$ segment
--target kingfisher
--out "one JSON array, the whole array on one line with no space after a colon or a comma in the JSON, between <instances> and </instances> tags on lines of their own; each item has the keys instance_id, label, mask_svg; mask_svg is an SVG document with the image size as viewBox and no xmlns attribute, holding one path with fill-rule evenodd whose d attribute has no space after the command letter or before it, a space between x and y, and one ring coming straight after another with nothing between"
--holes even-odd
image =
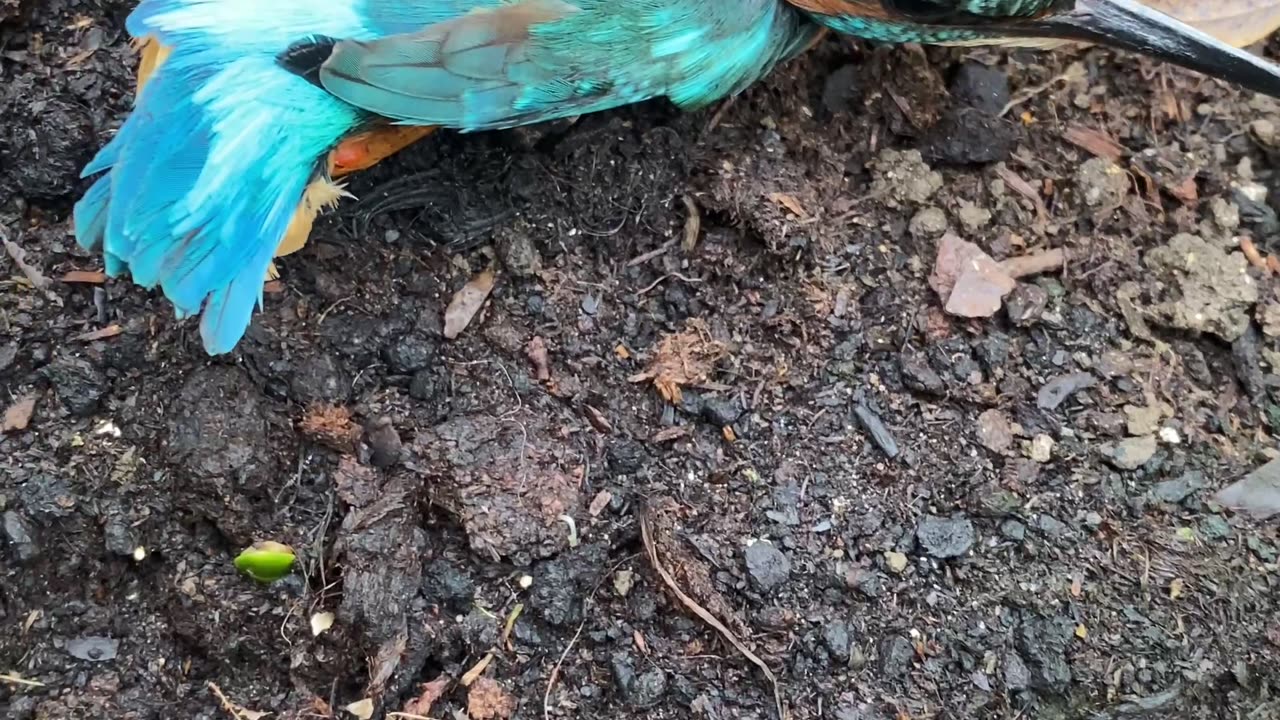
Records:
<instances>
[{"instance_id":1,"label":"kingfisher","mask_svg":"<svg viewBox=\"0 0 1280 720\"><path fill-rule=\"evenodd\" d=\"M347 194L337 178L372 165L440 127L465 132L496 130L588 114L661 97L689 111L739 93L830 31L885 43L1028 44L1050 40L1083 40L1136 51L1280 98L1280 68L1132 0L335 0L142 0L127 20L127 30L143 46L134 108L114 137L84 169L84 177L98 176L74 209L74 230L81 247L102 253L109 276L130 275L135 284L164 291L179 318L199 315L202 344L211 356L231 352L246 332L276 257L303 246L318 212Z\"/></svg>"}]
</instances>

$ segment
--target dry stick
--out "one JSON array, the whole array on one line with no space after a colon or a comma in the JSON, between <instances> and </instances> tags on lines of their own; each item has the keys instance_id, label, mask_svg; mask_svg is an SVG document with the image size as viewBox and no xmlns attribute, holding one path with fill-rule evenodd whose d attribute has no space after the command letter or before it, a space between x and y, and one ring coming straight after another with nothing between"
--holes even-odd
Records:
<instances>
[{"instance_id":1,"label":"dry stick","mask_svg":"<svg viewBox=\"0 0 1280 720\"><path fill-rule=\"evenodd\" d=\"M738 638L735 633L704 608L682 591L674 578L662 564L658 556L647 514L642 514L640 519L642 539L651 563L668 587L687 608L705 622L713 627L745 657L762 671L769 681L772 688L779 720L786 720L782 698L776 677L769 667Z\"/></svg>"},{"instance_id":2,"label":"dry stick","mask_svg":"<svg viewBox=\"0 0 1280 720\"><path fill-rule=\"evenodd\" d=\"M1016 279L1055 270L1063 266L1066 258L1063 249L1055 248L1044 252L1023 256L1008 259L1000 263L1001 269L1010 277Z\"/></svg>"},{"instance_id":3,"label":"dry stick","mask_svg":"<svg viewBox=\"0 0 1280 720\"><path fill-rule=\"evenodd\" d=\"M40 270L26 262L24 249L9 239L2 229L0 229L0 238L7 253L34 288L44 294L48 300L61 308L62 300L51 288L51 281L39 271Z\"/></svg>"}]
</instances>

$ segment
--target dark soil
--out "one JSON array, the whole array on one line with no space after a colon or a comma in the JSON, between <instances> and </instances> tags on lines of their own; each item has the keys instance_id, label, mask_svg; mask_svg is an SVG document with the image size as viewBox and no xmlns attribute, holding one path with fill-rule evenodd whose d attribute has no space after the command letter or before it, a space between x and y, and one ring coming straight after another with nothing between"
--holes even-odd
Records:
<instances>
[{"instance_id":1,"label":"dark soil","mask_svg":"<svg viewBox=\"0 0 1280 720\"><path fill-rule=\"evenodd\" d=\"M67 226L81 165L111 136L131 103L133 58L121 25L129 4L112 0L0 1L0 229L53 284L45 294L0 253L0 410L35 397L30 427L0 435L0 714L7 718L229 718L236 706L285 718L350 717L344 706L371 697L377 718L402 709L434 679L450 682L429 717L513 717L768 718L776 711L767 678L663 582L644 546L640 524L651 524L657 557L681 592L739 636L775 673L792 718L1280 718L1280 545L1275 524L1254 524L1207 502L1212 492L1275 455L1277 281L1250 268L1259 296L1236 302L1167 274L1183 255L1155 252L1188 231L1219 253L1244 234L1265 253L1278 251L1276 211L1240 189L1274 184L1277 105L1179 71L1098 50L1010 55L880 48L831 39L727 106L684 116L659 103L511 133L439 136L353 180L357 202L326 219L305 251L281 261L283 279L236 353L212 361L163 298L125 283L65 284L63 273L102 267L75 246ZM1000 259L1055 247L1070 253L1066 269L1027 280L995 318L951 318L927 283L940 233L948 227ZM681 337L716 360L674 405L634 376L649 367L665 338ZM290 544L300 556L293 576L264 587L235 571L235 554L264 538ZM491 264L499 282L483 312L456 341L444 340L441 317L454 292ZM1126 150L1117 169L1067 139L1074 126L1107 133ZM550 379L539 381L528 344L544 343ZM917 150L944 181L933 189L918 158L884 150ZM333 628L314 638L309 618L333 611ZM464 688L462 676L491 654L479 680ZM1179 315L1178 293L1205 303ZM117 324L114 337L82 337Z\"/></svg>"}]
</instances>

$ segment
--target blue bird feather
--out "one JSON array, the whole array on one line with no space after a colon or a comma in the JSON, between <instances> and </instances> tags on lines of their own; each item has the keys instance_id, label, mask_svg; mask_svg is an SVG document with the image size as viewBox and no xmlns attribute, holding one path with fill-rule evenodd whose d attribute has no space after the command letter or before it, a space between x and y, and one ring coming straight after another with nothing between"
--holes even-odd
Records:
<instances>
[{"instance_id":1,"label":"blue bird feather","mask_svg":"<svg viewBox=\"0 0 1280 720\"><path fill-rule=\"evenodd\" d=\"M126 22L132 36L157 38L171 53L136 99L134 110L111 142L84 168L85 177L101 174L75 208L75 231L80 245L103 253L109 275L124 275L146 288L160 287L180 317L200 315L203 345L210 354L228 353L239 343L261 298L263 277L309 182L324 171L322 161L331 148L374 118L472 131L516 126L664 97L683 107L698 107L741 90L800 49L819 31L796 10L775 0L703 1L699 0L417 0L143 0ZM334 41L335 45L315 84L281 60L293 47Z\"/></svg>"}]
</instances>

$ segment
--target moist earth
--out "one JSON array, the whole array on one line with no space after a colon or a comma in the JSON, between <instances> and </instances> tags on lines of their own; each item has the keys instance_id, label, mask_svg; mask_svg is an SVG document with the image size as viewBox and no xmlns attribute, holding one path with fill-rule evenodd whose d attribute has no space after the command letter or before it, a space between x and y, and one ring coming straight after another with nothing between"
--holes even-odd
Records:
<instances>
[{"instance_id":1,"label":"moist earth","mask_svg":"<svg viewBox=\"0 0 1280 720\"><path fill-rule=\"evenodd\" d=\"M96 275L101 259L77 248L68 227L81 167L118 127L133 98L125 2L0 0L0 228L26 265L0 253L0 535L0 705L6 718L465 717L770 718L777 714L767 666L790 718L1280 718L1280 607L1277 527L1218 507L1212 493L1277 456L1280 288L1264 257L1280 250L1280 222L1267 198L1276 181L1278 105L1188 73L1093 48L1046 54L879 48L833 37L732 102L684 115L659 102L508 133L440 134L350 181L357 200L326 217L303 252L285 258L247 337L233 354L213 359L160 295ZM973 318L954 315L930 283L940 246L970 242L996 275L1008 261L1062 249L1066 264L991 285L982 277L946 281L986 292ZM235 571L233 557L260 539L290 544L299 557L291 576L263 585ZM490 270L494 291L456 340L445 338L445 313L456 292Z\"/></svg>"}]
</instances>

